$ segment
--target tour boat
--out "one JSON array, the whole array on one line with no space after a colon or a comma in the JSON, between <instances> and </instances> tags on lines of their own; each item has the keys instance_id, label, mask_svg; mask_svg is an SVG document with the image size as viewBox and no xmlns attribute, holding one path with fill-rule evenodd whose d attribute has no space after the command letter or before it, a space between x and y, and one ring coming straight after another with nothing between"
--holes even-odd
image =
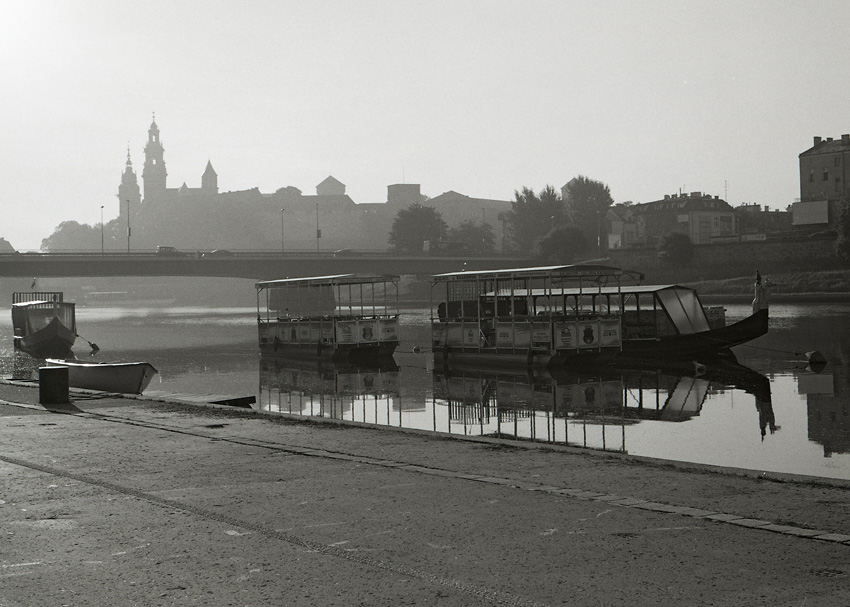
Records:
<instances>
[{"instance_id":1,"label":"tour boat","mask_svg":"<svg viewBox=\"0 0 850 607\"><path fill-rule=\"evenodd\" d=\"M551 294L564 299L568 308L575 305L576 300L586 297L586 306L592 311L619 315L622 322L622 351L618 358L683 358L717 354L767 334L769 317L765 294L752 314L733 324L726 325L725 310L722 306L703 306L695 289L680 285L666 285L632 285L613 287L607 285L589 297L575 289L563 289ZM531 298L544 297L544 293L530 293ZM761 283L756 285L757 292L766 288ZM529 296L528 292L520 292L521 296Z\"/></svg>"},{"instance_id":2,"label":"tour boat","mask_svg":"<svg viewBox=\"0 0 850 607\"><path fill-rule=\"evenodd\" d=\"M563 265L555 266L447 273L433 276L431 314L432 344L435 356L448 364L468 362L539 367L562 364L568 359L575 361L612 357L622 350L621 318L617 311L589 305L591 296L601 293L604 285L614 283L619 290L620 280L631 275L622 269L598 265ZM445 293L435 310L433 291L436 286L445 286ZM568 288L575 289L576 296L568 299L561 294Z\"/></svg>"},{"instance_id":3,"label":"tour boat","mask_svg":"<svg viewBox=\"0 0 850 607\"><path fill-rule=\"evenodd\" d=\"M114 363L98 362L85 362L73 360L47 359L48 366L63 366L68 368L68 383L70 387L129 394L141 394L149 384L154 375L158 372L152 365L146 362L118 362Z\"/></svg>"},{"instance_id":4,"label":"tour boat","mask_svg":"<svg viewBox=\"0 0 850 607\"><path fill-rule=\"evenodd\" d=\"M391 357L398 344L398 276L373 274L342 274L336 275L263 281L256 283L257 294L259 345L262 354L269 355L340 360L378 359Z\"/></svg>"},{"instance_id":5,"label":"tour boat","mask_svg":"<svg viewBox=\"0 0 850 607\"><path fill-rule=\"evenodd\" d=\"M69 356L76 338L75 304L64 300L62 292L13 292L12 317L14 336L14 348L38 358L54 357L59 358Z\"/></svg>"},{"instance_id":6,"label":"tour boat","mask_svg":"<svg viewBox=\"0 0 850 607\"><path fill-rule=\"evenodd\" d=\"M753 314L733 324L726 326L724 309L719 306L704 308L695 290L681 285L623 285L624 280L639 282L643 275L611 267L592 265L571 265L442 274L434 277L434 285L445 284L447 293L435 312L432 303L432 343L436 357L448 363L487 360L492 363L541 367L604 358L680 358L721 353L765 334L768 329L768 293L771 283L757 278Z\"/></svg>"}]
</instances>

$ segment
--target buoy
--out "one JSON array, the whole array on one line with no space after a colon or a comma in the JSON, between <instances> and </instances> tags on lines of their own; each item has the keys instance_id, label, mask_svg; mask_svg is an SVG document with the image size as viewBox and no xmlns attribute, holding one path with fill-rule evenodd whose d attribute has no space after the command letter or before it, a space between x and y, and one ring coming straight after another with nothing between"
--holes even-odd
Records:
<instances>
[{"instance_id":1,"label":"buoy","mask_svg":"<svg viewBox=\"0 0 850 607\"><path fill-rule=\"evenodd\" d=\"M825 356L819 351L811 351L805 353L807 361L811 364L823 364L827 363Z\"/></svg>"},{"instance_id":2,"label":"buoy","mask_svg":"<svg viewBox=\"0 0 850 607\"><path fill-rule=\"evenodd\" d=\"M706 371L706 366L703 364L696 361L693 361L695 369L695 374L698 376L703 375Z\"/></svg>"}]
</instances>

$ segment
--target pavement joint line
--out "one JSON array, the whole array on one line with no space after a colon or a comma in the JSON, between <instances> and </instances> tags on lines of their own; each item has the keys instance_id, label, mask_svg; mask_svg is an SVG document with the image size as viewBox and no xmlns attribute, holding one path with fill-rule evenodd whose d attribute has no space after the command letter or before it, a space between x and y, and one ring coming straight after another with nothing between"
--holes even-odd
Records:
<instances>
[{"instance_id":1,"label":"pavement joint line","mask_svg":"<svg viewBox=\"0 0 850 607\"><path fill-rule=\"evenodd\" d=\"M289 543L326 556L340 558L363 565L426 581L436 585L447 587L495 604L522 607L548 607L544 604L504 592L469 583L459 579L448 578L430 572L367 556L353 553L340 548L239 519L230 515L219 513L197 506L170 499L148 492L121 485L94 477L19 459L0 454L0 460L19 466L57 476L71 479L117 493L134 497L162 507L175 509L224 524L238 527Z\"/></svg>"},{"instance_id":2,"label":"pavement joint line","mask_svg":"<svg viewBox=\"0 0 850 607\"><path fill-rule=\"evenodd\" d=\"M719 513L695 508L665 504L637 498L617 496L586 490L534 484L530 482L497 477L457 472L387 460L310 448L283 446L276 443L264 443L231 437L217 437L210 434L162 424L81 411L62 412L71 415L129 424L154 429L159 428L208 439L222 440L272 449L277 451L394 468L431 475L484 482L496 485L506 486L526 491L534 491L564 496L668 514L675 514L733 524L740 527L763 530L806 539L816 539L850 546L850 535L820 530L813 530L778 524L773 522L725 513ZM38 410L46 410L42 406L11 402L0 399L0 404L4 404ZM0 459L14 463L18 461L0 455Z\"/></svg>"}]
</instances>

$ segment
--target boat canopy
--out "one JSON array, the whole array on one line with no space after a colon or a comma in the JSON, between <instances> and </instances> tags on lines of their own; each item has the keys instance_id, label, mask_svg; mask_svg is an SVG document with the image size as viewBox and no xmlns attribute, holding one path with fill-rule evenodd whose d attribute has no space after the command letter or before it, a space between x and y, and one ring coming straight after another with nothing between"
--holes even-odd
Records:
<instances>
[{"instance_id":1,"label":"boat canopy","mask_svg":"<svg viewBox=\"0 0 850 607\"><path fill-rule=\"evenodd\" d=\"M621 296L623 309L636 305L640 302L636 296L630 301L629 296L650 295L658 302L676 328L679 334L690 334L710 330L707 317L695 290L689 287L672 285L647 285L614 287L606 286L591 291L575 288L499 289L497 297L528 297L535 298L558 297ZM483 295L490 297L497 295L494 290Z\"/></svg>"},{"instance_id":2,"label":"boat canopy","mask_svg":"<svg viewBox=\"0 0 850 607\"><path fill-rule=\"evenodd\" d=\"M436 282L456 281L493 280L534 278L575 279L590 277L615 277L626 276L637 278L639 274L611 266L583 264L561 265L475 271L463 271L440 274L433 277Z\"/></svg>"},{"instance_id":3,"label":"boat canopy","mask_svg":"<svg viewBox=\"0 0 850 607\"><path fill-rule=\"evenodd\" d=\"M267 316L302 318L321 316L388 315L393 313L398 315L398 292L399 276L388 274L340 274L334 275L294 278L256 282L259 315L264 298ZM391 306L390 295L391 290L396 291L393 298L395 306Z\"/></svg>"},{"instance_id":4,"label":"boat canopy","mask_svg":"<svg viewBox=\"0 0 850 607\"><path fill-rule=\"evenodd\" d=\"M302 286L332 286L362 284L398 282L400 277L397 275L383 274L339 274L333 275L308 277L290 278L257 282L255 286L258 290L263 289L279 287Z\"/></svg>"}]
</instances>

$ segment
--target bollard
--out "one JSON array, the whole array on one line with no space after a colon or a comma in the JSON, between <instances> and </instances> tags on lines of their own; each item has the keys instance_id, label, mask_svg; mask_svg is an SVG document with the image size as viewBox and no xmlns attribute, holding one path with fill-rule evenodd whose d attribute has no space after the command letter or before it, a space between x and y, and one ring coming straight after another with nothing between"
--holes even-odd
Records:
<instances>
[{"instance_id":1,"label":"bollard","mask_svg":"<svg viewBox=\"0 0 850 607\"><path fill-rule=\"evenodd\" d=\"M68 367L62 366L48 366L39 368L39 401L41 405L58 404L62 404L70 402L69 395L69 384Z\"/></svg>"}]
</instances>

